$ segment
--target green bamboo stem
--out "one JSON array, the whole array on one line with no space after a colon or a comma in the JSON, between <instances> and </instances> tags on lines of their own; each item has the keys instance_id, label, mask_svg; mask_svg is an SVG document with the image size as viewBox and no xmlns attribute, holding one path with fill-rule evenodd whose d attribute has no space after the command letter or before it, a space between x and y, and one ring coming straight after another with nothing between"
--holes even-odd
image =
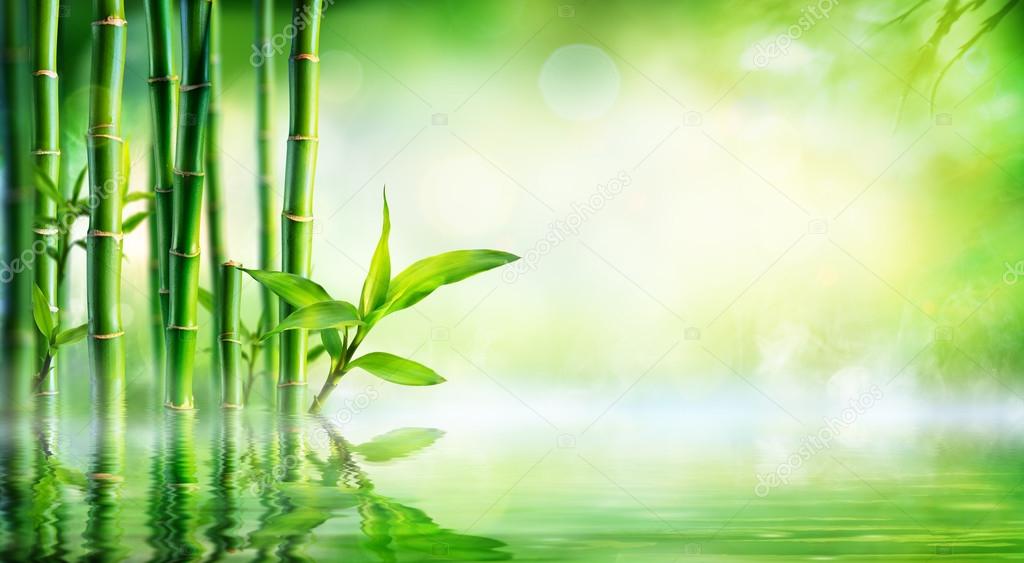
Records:
<instances>
[{"instance_id":1,"label":"green bamboo stem","mask_svg":"<svg viewBox=\"0 0 1024 563\"><path fill-rule=\"evenodd\" d=\"M212 2L210 12L210 50L209 61L211 86L208 112L205 149L206 183L205 187L209 257L213 301L219 308L223 293L218 273L226 255L224 239L222 211L223 206L219 163L220 145L220 104L221 92L219 86L221 82L220 47L220 2ZM220 324L219 314L213 316L213 341L211 347L211 372L215 374L219 364L219 335L226 330Z\"/></svg>"},{"instance_id":2,"label":"green bamboo stem","mask_svg":"<svg viewBox=\"0 0 1024 563\"><path fill-rule=\"evenodd\" d=\"M166 405L174 409L190 409L195 406L192 391L197 325L197 305L200 259L200 224L204 175L204 146L210 89L209 54L210 0L181 0L181 10L183 75L180 90L177 145L175 159L173 205L173 229L170 253L170 314L168 328L168 363Z\"/></svg>"},{"instance_id":3,"label":"green bamboo stem","mask_svg":"<svg viewBox=\"0 0 1024 563\"><path fill-rule=\"evenodd\" d=\"M274 270L279 251L277 222L279 217L273 195L274 168L271 142L272 134L273 72L272 59L268 55L272 50L273 0L254 0L255 28L255 44L261 53L253 60L256 64L256 102L257 188L259 211L259 268L266 270ZM264 342L262 353L267 385L266 397L274 397L274 388L278 382L279 360L279 338L272 337ZM261 286L261 299L262 307L260 333L267 333L278 324L278 301L276 295L268 288Z\"/></svg>"},{"instance_id":4,"label":"green bamboo stem","mask_svg":"<svg viewBox=\"0 0 1024 563\"><path fill-rule=\"evenodd\" d=\"M58 76L56 67L59 8L59 0L36 0L33 4L33 41L32 64L34 111L33 143L32 152L37 170L51 180L54 186L58 185L60 164ZM48 249L36 258L35 273L35 282L41 289L56 318L57 306L58 276L56 253L58 241L57 203L37 191L35 204L36 223L33 229L37 247ZM57 392L57 381L55 367L55 359L51 359L49 367L37 388L38 393L52 394ZM47 346L46 338L40 334L37 339L40 350Z\"/></svg>"},{"instance_id":5,"label":"green bamboo stem","mask_svg":"<svg viewBox=\"0 0 1024 563\"><path fill-rule=\"evenodd\" d=\"M3 160L0 202L3 206L3 255L0 259L0 280L3 284L4 296L0 313L0 384L3 398L0 410L17 410L28 404L29 391L36 367L35 332L31 306L33 272L24 264L22 256L31 257L34 198L33 175L30 159L30 130L31 101L28 97L30 72L27 34L27 2L23 0L5 0L0 7L0 103L0 144Z\"/></svg>"},{"instance_id":6,"label":"green bamboo stem","mask_svg":"<svg viewBox=\"0 0 1024 563\"><path fill-rule=\"evenodd\" d=\"M310 273L312 241L312 208L318 144L319 76L319 34L323 3L319 0L293 0L293 16L297 22L301 18L307 24L297 30L293 39L289 67L290 101L290 119L286 168L285 191L282 219L282 271L309 278ZM302 410L307 381L306 372L306 356L307 334L306 330L289 330L281 334L281 361L278 403L281 410L287 413L298 413ZM292 308L282 301L280 308L281 319L292 313Z\"/></svg>"},{"instance_id":7,"label":"green bamboo stem","mask_svg":"<svg viewBox=\"0 0 1024 563\"><path fill-rule=\"evenodd\" d=\"M217 305L219 316L219 326L221 331L218 337L220 352L220 362L222 381L222 407L227 408L239 408L243 406L242 368L240 322L241 282L241 264L229 260L220 267L220 286L223 291Z\"/></svg>"},{"instance_id":8,"label":"green bamboo stem","mask_svg":"<svg viewBox=\"0 0 1024 563\"><path fill-rule=\"evenodd\" d=\"M166 367L165 326L161 291L161 256L167 257L167 253L160 245L160 226L156 218L158 212L155 198L147 204L152 215L148 222L149 246L149 255L147 265L147 270L150 293L150 307L152 354L154 373L158 382L165 383L164 372ZM150 178L155 179L156 162L151 158L150 163Z\"/></svg>"},{"instance_id":9,"label":"green bamboo stem","mask_svg":"<svg viewBox=\"0 0 1024 563\"><path fill-rule=\"evenodd\" d=\"M125 354L120 304L122 250L121 188L124 181L122 164L124 141L121 136L122 93L127 31L123 0L95 0L92 27L92 61L89 103L89 127L87 133L87 149L89 168L90 197L97 203L90 206L89 227L87 238L87 304L89 311L89 338L92 376L95 386L102 380L105 384L118 385L123 382Z\"/></svg>"},{"instance_id":10,"label":"green bamboo stem","mask_svg":"<svg viewBox=\"0 0 1024 563\"><path fill-rule=\"evenodd\" d=\"M166 339L165 329L169 316L169 254L172 225L173 195L173 161L178 78L174 70L171 27L171 0L146 0L145 5L149 47L149 76L148 80L151 111L153 145L152 162L152 187L154 194L153 206L154 214L150 221L151 249L156 256L158 276L157 290L160 312L160 324L159 345L154 332L154 345L159 354L154 358L158 363L157 374L161 375L165 369Z\"/></svg>"},{"instance_id":11,"label":"green bamboo stem","mask_svg":"<svg viewBox=\"0 0 1024 563\"><path fill-rule=\"evenodd\" d=\"M59 93L60 112L64 112L73 97L69 94L80 89L82 80L72 72L66 74L64 70L77 68L83 56L71 37L78 29L69 30L67 26L58 26L58 51L61 55L57 61L58 74L63 76ZM61 331L72 328L71 307L71 284L68 280L68 264L58 265L58 287L57 291L58 321ZM81 163L76 163L73 168L71 158L61 158L58 179L58 190L66 200L71 200ZM65 119L61 134L61 146L70 146L69 140L80 141L82 133L77 125L69 125ZM74 364L69 362L60 362L56 368L56 376L59 381L80 372ZM61 224L58 236L58 246L61 252L68 248L72 234L70 228L65 228ZM60 14L72 9L72 0L60 0L59 4Z\"/></svg>"}]
</instances>

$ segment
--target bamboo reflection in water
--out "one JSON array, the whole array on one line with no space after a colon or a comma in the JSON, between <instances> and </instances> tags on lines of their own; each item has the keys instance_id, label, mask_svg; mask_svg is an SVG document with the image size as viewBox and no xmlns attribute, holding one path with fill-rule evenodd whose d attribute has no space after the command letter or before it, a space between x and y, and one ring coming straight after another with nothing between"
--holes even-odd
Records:
<instances>
[{"instance_id":1,"label":"bamboo reflection in water","mask_svg":"<svg viewBox=\"0 0 1024 563\"><path fill-rule=\"evenodd\" d=\"M218 560L241 549L243 545L243 539L240 535L241 517L239 474L240 467L239 428L242 412L238 409L222 409L219 418L218 435L214 442L213 461L213 477L211 485L212 495L207 513L212 519L212 523L205 533L213 545L213 551L210 556L211 561Z\"/></svg>"},{"instance_id":2,"label":"bamboo reflection in water","mask_svg":"<svg viewBox=\"0 0 1024 563\"><path fill-rule=\"evenodd\" d=\"M195 411L169 409L164 414L165 428L164 455L164 493L166 497L167 546L170 550L165 560L180 561L193 560L202 554L202 547L195 536L198 525L198 496L199 490L195 446Z\"/></svg>"},{"instance_id":3,"label":"bamboo reflection in water","mask_svg":"<svg viewBox=\"0 0 1024 563\"><path fill-rule=\"evenodd\" d=\"M93 438L91 458L86 487L86 502L88 506L88 516L84 536L86 552L85 560L93 561L119 561L125 559L127 555L122 539L123 531L121 519L125 456L125 433L123 385L121 381L95 378L93 389Z\"/></svg>"},{"instance_id":4,"label":"bamboo reflection in water","mask_svg":"<svg viewBox=\"0 0 1024 563\"><path fill-rule=\"evenodd\" d=\"M67 558L67 546L64 528L66 524L66 508L64 504L60 478L61 469L58 456L58 397L54 394L41 394L36 397L35 428L37 442L34 453L35 464L33 504L33 518L35 522L35 534L32 553L32 560L63 560Z\"/></svg>"},{"instance_id":5,"label":"bamboo reflection in water","mask_svg":"<svg viewBox=\"0 0 1024 563\"><path fill-rule=\"evenodd\" d=\"M33 442L28 421L17 413L5 413L0 431L0 514L3 524L2 551L0 551L0 560L9 561L28 560L32 551L30 543L24 540L33 536L34 523L31 515L32 492L32 460L31 453Z\"/></svg>"}]
</instances>

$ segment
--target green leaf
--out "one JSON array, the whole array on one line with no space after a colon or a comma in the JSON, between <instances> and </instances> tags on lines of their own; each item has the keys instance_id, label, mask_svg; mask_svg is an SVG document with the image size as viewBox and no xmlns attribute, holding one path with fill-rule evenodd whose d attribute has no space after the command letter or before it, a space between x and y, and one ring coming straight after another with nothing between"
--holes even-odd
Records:
<instances>
[{"instance_id":1,"label":"green leaf","mask_svg":"<svg viewBox=\"0 0 1024 563\"><path fill-rule=\"evenodd\" d=\"M434 385L442 383L446 380L431 369L419 363L384 352L373 352L356 359L348 364L349 369L360 368L380 378L393 383L404 385L419 386Z\"/></svg>"},{"instance_id":2,"label":"green leaf","mask_svg":"<svg viewBox=\"0 0 1024 563\"><path fill-rule=\"evenodd\" d=\"M353 326L362 324L355 306L347 302L341 301L323 301L299 308L282 321L278 326L263 336L264 340L270 336L288 330L296 329L317 330L347 326Z\"/></svg>"},{"instance_id":3,"label":"green leaf","mask_svg":"<svg viewBox=\"0 0 1024 563\"><path fill-rule=\"evenodd\" d=\"M308 350L306 358L307 362L311 363L317 359L325 353L325 347L322 345L318 345Z\"/></svg>"},{"instance_id":4,"label":"green leaf","mask_svg":"<svg viewBox=\"0 0 1024 563\"><path fill-rule=\"evenodd\" d=\"M384 462L408 456L430 446L444 435L443 431L431 428L401 428L376 437L366 443L351 448L361 454L368 462Z\"/></svg>"},{"instance_id":5,"label":"green leaf","mask_svg":"<svg viewBox=\"0 0 1024 563\"><path fill-rule=\"evenodd\" d=\"M38 169L35 172L35 185L38 191L51 200L59 206L65 206L68 204L61 195L58 189L52 180L42 171Z\"/></svg>"},{"instance_id":6,"label":"green leaf","mask_svg":"<svg viewBox=\"0 0 1024 563\"><path fill-rule=\"evenodd\" d=\"M49 303L42 290L38 285L34 285L32 297L33 313L33 317L36 325L41 334L49 341L51 339L54 327L53 318Z\"/></svg>"},{"instance_id":7,"label":"green leaf","mask_svg":"<svg viewBox=\"0 0 1024 563\"><path fill-rule=\"evenodd\" d=\"M330 356L332 360L332 371L337 366L344 351L344 348L337 329L323 329L320 334L321 340L327 352Z\"/></svg>"},{"instance_id":8,"label":"green leaf","mask_svg":"<svg viewBox=\"0 0 1024 563\"><path fill-rule=\"evenodd\" d=\"M76 178L72 194L72 202L78 202L86 181L88 169L87 165L84 165Z\"/></svg>"},{"instance_id":9,"label":"green leaf","mask_svg":"<svg viewBox=\"0 0 1024 563\"><path fill-rule=\"evenodd\" d=\"M388 242L391 224L390 223L389 211L385 192L383 204L383 220L380 238L371 261L370 267L363 285L360 303L360 313L365 315L373 311L386 301L391 273L391 266Z\"/></svg>"},{"instance_id":10,"label":"green leaf","mask_svg":"<svg viewBox=\"0 0 1024 563\"><path fill-rule=\"evenodd\" d=\"M78 326L64 331L57 334L55 340L55 345L58 347L73 344L83 339L87 334L89 324L85 323Z\"/></svg>"},{"instance_id":11,"label":"green leaf","mask_svg":"<svg viewBox=\"0 0 1024 563\"><path fill-rule=\"evenodd\" d=\"M147 210L135 213L123 221L122 230L125 233L130 233L134 230L153 213Z\"/></svg>"},{"instance_id":12,"label":"green leaf","mask_svg":"<svg viewBox=\"0 0 1024 563\"><path fill-rule=\"evenodd\" d=\"M262 270L242 269L263 286L268 288L286 302L294 307L304 307L315 303L332 300L331 296L317 283L297 275L287 273Z\"/></svg>"},{"instance_id":13,"label":"green leaf","mask_svg":"<svg viewBox=\"0 0 1024 563\"><path fill-rule=\"evenodd\" d=\"M155 200L155 194L150 192L141 192L137 191L135 192L130 192L125 196L124 203L131 203L136 201L145 200Z\"/></svg>"},{"instance_id":14,"label":"green leaf","mask_svg":"<svg viewBox=\"0 0 1024 563\"><path fill-rule=\"evenodd\" d=\"M441 286L457 282L479 273L501 266L519 259L518 256L506 252L491 250L460 250L448 252L421 260L408 267L391 281L386 302L371 314L368 323L372 323L384 316L409 307L416 304Z\"/></svg>"},{"instance_id":15,"label":"green leaf","mask_svg":"<svg viewBox=\"0 0 1024 563\"><path fill-rule=\"evenodd\" d=\"M198 290L198 302L205 310L211 314L215 312L215 306L213 297L211 292L205 288L199 287Z\"/></svg>"}]
</instances>

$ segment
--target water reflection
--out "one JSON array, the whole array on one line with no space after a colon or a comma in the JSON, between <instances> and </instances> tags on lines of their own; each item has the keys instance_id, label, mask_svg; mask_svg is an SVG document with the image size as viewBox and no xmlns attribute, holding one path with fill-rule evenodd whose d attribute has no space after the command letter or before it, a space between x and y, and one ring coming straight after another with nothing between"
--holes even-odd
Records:
<instances>
[{"instance_id":1,"label":"water reflection","mask_svg":"<svg viewBox=\"0 0 1024 563\"><path fill-rule=\"evenodd\" d=\"M393 561L412 559L473 560L502 560L511 558L498 540L456 533L442 527L423 511L381 494L361 462L390 462L431 447L444 434L436 429L414 428L394 430L363 444L352 444L323 419L278 418L266 413L238 411L159 412L161 424L127 426L123 398L114 391L96 394L89 433L82 429L81 436L90 438L81 466L75 468L78 433L63 441L55 397L41 399L33 414L4 418L0 432L0 521L2 525L0 560L181 561L236 559L263 561L350 560ZM151 447L148 459L134 453Z\"/></svg>"}]
</instances>

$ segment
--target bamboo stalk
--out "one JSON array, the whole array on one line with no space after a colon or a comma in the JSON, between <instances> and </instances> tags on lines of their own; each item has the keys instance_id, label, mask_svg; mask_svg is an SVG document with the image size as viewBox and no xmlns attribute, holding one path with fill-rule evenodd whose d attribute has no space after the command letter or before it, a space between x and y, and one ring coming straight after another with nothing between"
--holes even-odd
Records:
<instances>
[{"instance_id":1,"label":"bamboo stalk","mask_svg":"<svg viewBox=\"0 0 1024 563\"><path fill-rule=\"evenodd\" d=\"M220 309L223 295L219 271L226 254L224 240L222 212L222 195L219 163L220 141L220 104L221 92L219 87L221 80L220 49L220 2L212 2L210 12L210 97L208 112L205 149L206 183L205 188L210 271L211 275L211 291L216 308ZM214 325L211 359L211 373L215 373L220 364L218 335L227 330L220 325L220 314L213 314Z\"/></svg>"},{"instance_id":2,"label":"bamboo stalk","mask_svg":"<svg viewBox=\"0 0 1024 563\"><path fill-rule=\"evenodd\" d=\"M94 385L122 387L123 383L125 354L120 304L122 249L121 187L124 181L122 167L124 141L121 136L122 93L127 31L123 0L95 0L92 27L92 58L87 145L89 168L90 198L97 203L90 206L89 227L87 238L87 304L89 311L89 332L91 369Z\"/></svg>"},{"instance_id":3,"label":"bamboo stalk","mask_svg":"<svg viewBox=\"0 0 1024 563\"><path fill-rule=\"evenodd\" d=\"M165 325L161 289L161 255L166 261L167 251L161 248L160 227L156 218L158 213L155 198L147 204L152 215L148 222L149 246L149 254L147 266L150 294L150 305L152 356L155 379L163 385L165 382L164 371L166 367L166 358ZM156 159L150 159L150 179L154 180L156 176Z\"/></svg>"},{"instance_id":4,"label":"bamboo stalk","mask_svg":"<svg viewBox=\"0 0 1024 563\"><path fill-rule=\"evenodd\" d=\"M82 80L73 73L65 73L65 69L73 69L80 65L79 59L83 57L72 38L77 29L69 30L67 25L58 27L58 51L61 55L57 61L58 74L63 76L59 93L60 112L64 112L73 97L68 94L80 89ZM66 262L58 265L57 305L59 310L58 320L61 332L72 327L71 294L71 284L68 280L69 266ZM61 158L58 179L58 189L63 197L70 202L81 164L72 165L72 158ZM71 125L65 119L61 134L61 146L70 147L69 141L80 142L81 134L77 124ZM59 381L80 372L71 362L59 362L56 368L56 376ZM58 246L62 254L68 247L72 233L70 229L60 225L58 237ZM64 14L71 10L71 0L60 0L59 5L60 13Z\"/></svg>"},{"instance_id":5,"label":"bamboo stalk","mask_svg":"<svg viewBox=\"0 0 1024 563\"><path fill-rule=\"evenodd\" d=\"M293 0L293 20L306 22L306 26L299 26L293 39L289 67L290 101L290 120L286 168L285 192L282 219L282 271L309 278L310 272L312 240L312 206L318 144L319 74L319 35L322 12L322 0ZM281 334L281 361L278 403L281 410L287 413L301 413L305 396L307 330L290 330ZM281 318L285 317L294 310L282 301L280 308Z\"/></svg>"},{"instance_id":6,"label":"bamboo stalk","mask_svg":"<svg viewBox=\"0 0 1024 563\"><path fill-rule=\"evenodd\" d=\"M243 404L241 371L242 367L240 323L241 264L229 260L220 267L220 286L223 292L218 303L220 333L218 337L219 341L222 383L222 407L227 408L240 408Z\"/></svg>"},{"instance_id":7,"label":"bamboo stalk","mask_svg":"<svg viewBox=\"0 0 1024 563\"><path fill-rule=\"evenodd\" d=\"M159 351L157 373L161 376L165 368L166 340L165 328L169 317L169 254L172 225L173 195L173 162L178 80L174 68L171 27L171 0L146 0L145 4L149 47L149 76L148 80L151 111L153 146L152 160L153 164L152 188L154 193L154 215L150 220L151 250L155 253L158 273L157 291L160 309L160 344L154 335L154 345Z\"/></svg>"},{"instance_id":8,"label":"bamboo stalk","mask_svg":"<svg viewBox=\"0 0 1024 563\"><path fill-rule=\"evenodd\" d=\"M3 206L3 254L0 266L0 280L3 284L4 296L0 313L0 383L3 399L0 410L16 410L26 405L35 367L35 331L31 305L33 274L21 261L22 255L31 256L33 211L34 205L30 151L30 115L31 101L26 95L29 91L29 77L27 29L27 2L23 0L4 0L0 9L0 105L0 144L3 160L0 202Z\"/></svg>"},{"instance_id":9,"label":"bamboo stalk","mask_svg":"<svg viewBox=\"0 0 1024 563\"><path fill-rule=\"evenodd\" d=\"M54 186L58 186L60 165L58 76L56 67L59 7L59 0L36 0L33 4L33 43L32 64L34 111L33 143L32 152L37 170L51 180ZM35 273L35 282L41 289L52 311L57 312L58 271L56 255L58 241L57 214L57 203L37 191L35 204L36 222L34 229L36 245L47 250L36 258ZM55 366L55 359L51 359L49 367L37 388L38 393L55 394L58 389ZM47 345L47 338L40 334L38 338L38 346L44 349Z\"/></svg>"},{"instance_id":10,"label":"bamboo stalk","mask_svg":"<svg viewBox=\"0 0 1024 563\"><path fill-rule=\"evenodd\" d=\"M279 217L273 196L274 192L272 184L274 176L273 158L271 145L272 129L271 109L273 101L273 68L270 56L272 46L273 0L254 0L255 28L255 44L259 50L258 56L252 61L256 66L256 124L257 171L258 175L257 188L259 211L259 268L266 270L275 270L279 251L277 222ZM266 379L270 385L266 396L274 397L273 391L278 381L279 359L279 337L272 337L264 342L262 352ZM268 287L261 286L262 322L259 333L267 333L278 324L278 301L276 296Z\"/></svg>"},{"instance_id":11,"label":"bamboo stalk","mask_svg":"<svg viewBox=\"0 0 1024 563\"><path fill-rule=\"evenodd\" d=\"M168 329L168 379L166 405L174 409L191 409L194 405L192 389L197 326L197 303L200 260L200 224L204 175L204 143L210 90L209 55L210 0L181 0L181 10L183 75L180 90L177 145L175 159L173 205L173 229L170 253L170 315Z\"/></svg>"}]
</instances>

